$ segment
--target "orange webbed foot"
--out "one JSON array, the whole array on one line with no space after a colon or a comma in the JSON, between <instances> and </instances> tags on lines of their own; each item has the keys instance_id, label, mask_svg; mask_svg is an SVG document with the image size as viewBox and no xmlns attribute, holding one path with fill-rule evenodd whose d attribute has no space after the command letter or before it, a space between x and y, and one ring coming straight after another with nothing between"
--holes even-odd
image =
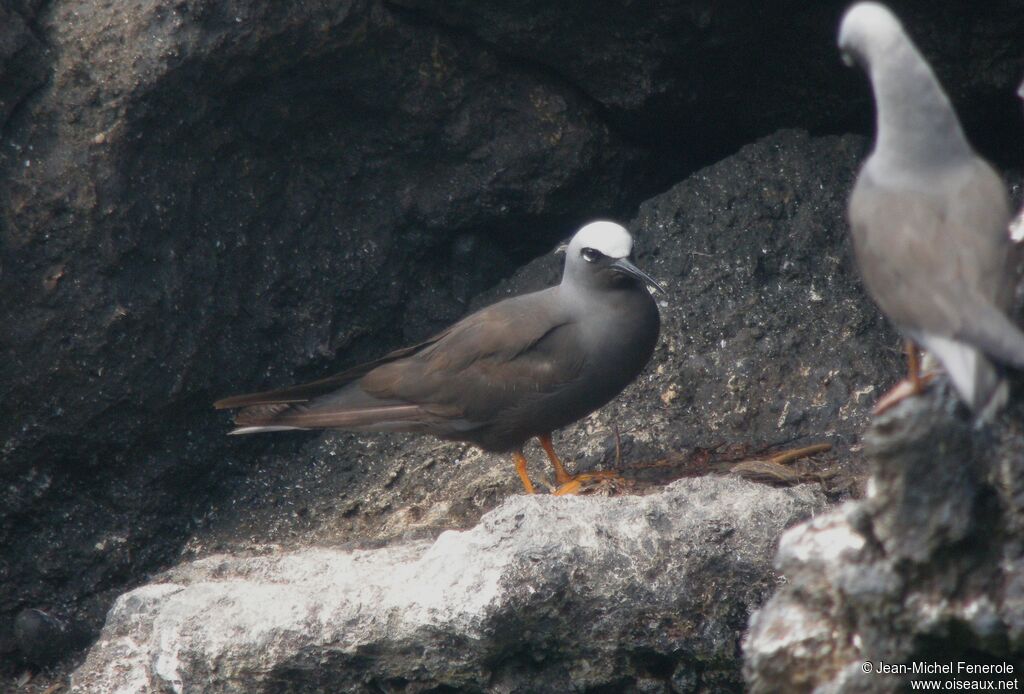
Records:
<instances>
[{"instance_id":1,"label":"orange webbed foot","mask_svg":"<svg viewBox=\"0 0 1024 694\"><path fill-rule=\"evenodd\" d=\"M546 434L537 437L541 445L553 466L555 473L555 481L558 486L552 493L557 496L576 494L584 489L584 483L598 482L619 479L624 479L619 475L610 471L598 471L573 475L568 473L554 450L550 434Z\"/></svg>"},{"instance_id":2,"label":"orange webbed foot","mask_svg":"<svg viewBox=\"0 0 1024 694\"><path fill-rule=\"evenodd\" d=\"M608 482L625 479L613 471L597 471L590 473L582 473L571 477L551 493L556 496L579 494L584 488L584 482L588 487L595 483Z\"/></svg>"}]
</instances>

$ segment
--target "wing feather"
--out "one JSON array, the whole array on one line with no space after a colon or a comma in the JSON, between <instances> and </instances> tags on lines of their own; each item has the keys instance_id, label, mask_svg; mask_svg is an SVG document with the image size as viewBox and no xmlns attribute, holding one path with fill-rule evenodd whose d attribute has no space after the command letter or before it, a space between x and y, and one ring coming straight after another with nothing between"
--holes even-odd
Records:
<instances>
[{"instance_id":1,"label":"wing feather","mask_svg":"<svg viewBox=\"0 0 1024 694\"><path fill-rule=\"evenodd\" d=\"M1005 230L1010 211L1001 182L988 166L979 161L970 172L959 177L960 187L944 195L889 188L874 181L867 166L859 179L850 202L850 223L858 265L870 294L889 318L908 334L925 332L941 336L958 337L1011 364L1018 364L1023 357L1024 337L1004 314L1012 299L1014 252Z\"/></svg>"},{"instance_id":2,"label":"wing feather","mask_svg":"<svg viewBox=\"0 0 1024 694\"><path fill-rule=\"evenodd\" d=\"M427 431L443 435L488 423L538 397L574 382L584 365L576 324L558 313L558 305L545 291L505 300L473 314L426 341L319 381L265 392L227 398L214 404L219 409L242 407L234 422L246 431L269 427L371 429Z\"/></svg>"}]
</instances>

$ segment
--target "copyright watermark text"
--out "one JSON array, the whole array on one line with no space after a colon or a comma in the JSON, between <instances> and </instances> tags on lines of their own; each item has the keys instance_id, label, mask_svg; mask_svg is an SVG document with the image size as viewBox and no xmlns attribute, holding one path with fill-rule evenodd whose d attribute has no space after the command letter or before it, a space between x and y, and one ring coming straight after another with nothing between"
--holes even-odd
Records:
<instances>
[{"instance_id":1,"label":"copyright watermark text","mask_svg":"<svg viewBox=\"0 0 1024 694\"><path fill-rule=\"evenodd\" d=\"M1019 682L1015 666L1010 663L981 664L964 661L919 661L907 663L893 663L880 660L876 661L865 660L860 667L865 674L923 676L928 679L913 679L909 682L912 690L932 691L949 691L953 690L974 691L1019 691Z\"/></svg>"}]
</instances>

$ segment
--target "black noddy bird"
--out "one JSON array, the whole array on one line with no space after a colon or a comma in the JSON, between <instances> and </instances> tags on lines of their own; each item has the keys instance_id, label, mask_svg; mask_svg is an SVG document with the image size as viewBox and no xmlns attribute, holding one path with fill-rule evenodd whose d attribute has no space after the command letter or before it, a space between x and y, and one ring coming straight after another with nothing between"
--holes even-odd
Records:
<instances>
[{"instance_id":1,"label":"black noddy bird","mask_svg":"<svg viewBox=\"0 0 1024 694\"><path fill-rule=\"evenodd\" d=\"M919 374L916 345L922 345L943 364L960 398L982 422L994 415L1006 401L1007 389L999 365L1024 368L1024 333L1006 316L1013 300L1015 253L1007 233L1010 211L1005 185L992 168L973 151L939 82L892 12L879 3L863 2L850 7L841 23L838 41L845 63L862 67L869 75L876 105L876 136L873 149L860 171L849 202L849 219L856 260L869 294L906 338L910 376L876 405L876 413L921 390L925 382Z\"/></svg>"},{"instance_id":2,"label":"black noddy bird","mask_svg":"<svg viewBox=\"0 0 1024 694\"><path fill-rule=\"evenodd\" d=\"M630 262L633 239L621 225L599 220L582 227L567 244L562 283L543 290L503 300L470 315L427 340L319 381L271 391L227 398L214 403L217 409L238 408L233 434L302 429L330 429L415 432L470 443L490 452L511 452L526 493L534 493L522 449L527 440L537 437L555 469L556 481L567 491L575 479L565 471L551 444L551 432L579 420L607 403L633 381L651 358L660 329L659 311L647 285L664 292L660 285Z\"/></svg>"}]
</instances>

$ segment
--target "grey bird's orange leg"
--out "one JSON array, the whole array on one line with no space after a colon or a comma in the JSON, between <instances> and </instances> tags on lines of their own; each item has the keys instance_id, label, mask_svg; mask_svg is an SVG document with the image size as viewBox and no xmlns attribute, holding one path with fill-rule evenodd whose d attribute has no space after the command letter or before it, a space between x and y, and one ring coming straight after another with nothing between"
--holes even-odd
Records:
<instances>
[{"instance_id":1,"label":"grey bird's orange leg","mask_svg":"<svg viewBox=\"0 0 1024 694\"><path fill-rule=\"evenodd\" d=\"M516 466L516 470L523 484L527 494L534 494L535 490L527 472L527 460L521 451L514 451L512 455Z\"/></svg>"},{"instance_id":2,"label":"grey bird's orange leg","mask_svg":"<svg viewBox=\"0 0 1024 694\"><path fill-rule=\"evenodd\" d=\"M873 415L879 415L907 398L921 394L925 388L935 377L935 373L921 374L920 369L920 359L918 346L910 339L904 341L904 349L907 360L908 373L907 378L900 382L878 400L873 410Z\"/></svg>"}]
</instances>

